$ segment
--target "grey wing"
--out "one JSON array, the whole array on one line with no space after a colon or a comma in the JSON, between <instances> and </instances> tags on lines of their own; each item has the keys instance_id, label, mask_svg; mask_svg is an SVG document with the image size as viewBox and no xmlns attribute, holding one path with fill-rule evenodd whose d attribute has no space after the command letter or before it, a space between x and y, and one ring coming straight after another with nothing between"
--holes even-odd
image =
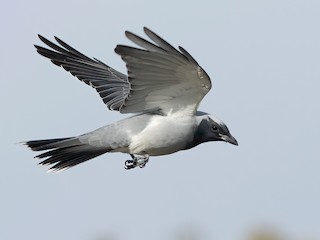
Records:
<instances>
[{"instance_id":1,"label":"grey wing","mask_svg":"<svg viewBox=\"0 0 320 240\"><path fill-rule=\"evenodd\" d=\"M148 29L144 28L145 33L155 43L152 43L130 32L126 32L126 36L132 41L144 49L140 49L122 45L118 45L115 50L122 58L126 63L128 74L128 80L130 83L130 92L119 110L124 113L130 112L131 113L158 110L165 114L187 108L194 112L196 111L200 102L211 88L211 82L209 77L188 52L181 47L177 50L164 40Z\"/></svg>"},{"instance_id":2,"label":"grey wing","mask_svg":"<svg viewBox=\"0 0 320 240\"><path fill-rule=\"evenodd\" d=\"M96 89L103 101L108 107L111 110L118 110L120 109L130 90L130 85L125 74L119 72L107 65L96 59L92 59L82 54L55 36L56 41L62 46L59 46L39 35L40 40L52 49L49 49L36 45L37 52L43 56L48 58L55 64L62 67L80 80Z\"/></svg>"},{"instance_id":3,"label":"grey wing","mask_svg":"<svg viewBox=\"0 0 320 240\"><path fill-rule=\"evenodd\" d=\"M41 36L38 37L52 49L48 49L35 45L39 54L48 58L55 64L62 67L83 82L94 87L100 95L106 105L112 110L117 110L123 113L134 113L158 110L165 114L172 111L178 111L184 108L189 108L194 112L196 111L200 102L211 88L211 82L209 77L188 52L181 47L177 50L164 40L148 29L144 28L145 33L154 43L145 40L129 32L126 32L127 37L136 44L145 49L141 49L120 45L118 45L115 50L122 58L126 63L128 73L128 77L96 59L89 58L76 50L55 36L56 40L61 46L55 44Z\"/></svg>"}]
</instances>

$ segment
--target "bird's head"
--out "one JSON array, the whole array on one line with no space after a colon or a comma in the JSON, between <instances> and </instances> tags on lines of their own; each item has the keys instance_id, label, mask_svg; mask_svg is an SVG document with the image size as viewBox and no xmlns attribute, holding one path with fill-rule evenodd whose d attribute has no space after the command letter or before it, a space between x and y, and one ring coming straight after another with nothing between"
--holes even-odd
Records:
<instances>
[{"instance_id":1,"label":"bird's head","mask_svg":"<svg viewBox=\"0 0 320 240\"><path fill-rule=\"evenodd\" d=\"M222 141L230 143L234 145L238 145L238 143L236 139L231 135L225 123L224 123L219 119L206 113L198 112L197 111L196 117L196 121L197 127L195 132L194 141L194 146L195 146L201 143L211 141Z\"/></svg>"}]
</instances>

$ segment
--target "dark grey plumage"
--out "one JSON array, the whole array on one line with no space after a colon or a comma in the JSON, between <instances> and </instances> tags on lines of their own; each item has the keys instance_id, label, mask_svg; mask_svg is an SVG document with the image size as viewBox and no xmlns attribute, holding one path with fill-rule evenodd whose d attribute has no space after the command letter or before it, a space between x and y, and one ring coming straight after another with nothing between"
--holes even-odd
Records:
<instances>
[{"instance_id":1,"label":"dark grey plumage","mask_svg":"<svg viewBox=\"0 0 320 240\"><path fill-rule=\"evenodd\" d=\"M54 64L62 67L80 80L89 85L94 87L110 110L119 110L128 94L130 90L130 87L126 75L119 72L107 65L96 59L92 59L79 52L55 36L56 41L63 47L61 47L55 44L40 35L39 36L40 40L48 46L54 50L52 50L36 45L37 52L43 56L49 58Z\"/></svg>"},{"instance_id":2,"label":"dark grey plumage","mask_svg":"<svg viewBox=\"0 0 320 240\"><path fill-rule=\"evenodd\" d=\"M107 152L110 149L102 148L95 148L89 145L81 143L77 138L59 138L61 139L39 140L34 140L25 142L25 144L34 151L40 151L46 150L48 151L34 157L40 159L46 158L45 160L39 163L39 165L50 165L55 164L48 170L60 171L74 166L84 162Z\"/></svg>"}]
</instances>

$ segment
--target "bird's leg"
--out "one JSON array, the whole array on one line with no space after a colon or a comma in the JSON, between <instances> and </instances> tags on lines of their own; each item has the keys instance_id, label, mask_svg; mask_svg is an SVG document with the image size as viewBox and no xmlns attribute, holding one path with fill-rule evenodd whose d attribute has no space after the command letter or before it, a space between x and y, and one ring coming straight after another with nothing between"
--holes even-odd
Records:
<instances>
[{"instance_id":1,"label":"bird's leg","mask_svg":"<svg viewBox=\"0 0 320 240\"><path fill-rule=\"evenodd\" d=\"M149 155L146 154L142 156L141 155L137 155L131 154L130 155L132 158L132 160L129 160L125 161L125 166L124 168L128 170L134 168L138 166L141 168L145 167L145 166L149 159Z\"/></svg>"}]
</instances>

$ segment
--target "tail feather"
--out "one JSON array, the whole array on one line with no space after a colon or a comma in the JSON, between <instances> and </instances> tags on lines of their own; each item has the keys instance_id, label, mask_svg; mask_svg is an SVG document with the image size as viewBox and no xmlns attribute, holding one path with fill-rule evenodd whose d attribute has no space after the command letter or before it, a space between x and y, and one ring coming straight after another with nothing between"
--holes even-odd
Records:
<instances>
[{"instance_id":1,"label":"tail feather","mask_svg":"<svg viewBox=\"0 0 320 240\"><path fill-rule=\"evenodd\" d=\"M91 159L103 154L109 151L111 149L103 148L96 148L93 146L83 143L77 138L62 138L58 139L38 140L28 141L24 143L34 151L40 151L47 150L47 151L34 157L40 159L47 158L38 164L40 165L54 165L48 169L51 171L61 171L69 168Z\"/></svg>"},{"instance_id":2,"label":"tail feather","mask_svg":"<svg viewBox=\"0 0 320 240\"><path fill-rule=\"evenodd\" d=\"M64 147L73 146L82 143L76 138L57 138L59 139L54 139L38 140L34 140L25 142L26 145L34 151L39 151L51 149L60 147Z\"/></svg>"}]
</instances>

